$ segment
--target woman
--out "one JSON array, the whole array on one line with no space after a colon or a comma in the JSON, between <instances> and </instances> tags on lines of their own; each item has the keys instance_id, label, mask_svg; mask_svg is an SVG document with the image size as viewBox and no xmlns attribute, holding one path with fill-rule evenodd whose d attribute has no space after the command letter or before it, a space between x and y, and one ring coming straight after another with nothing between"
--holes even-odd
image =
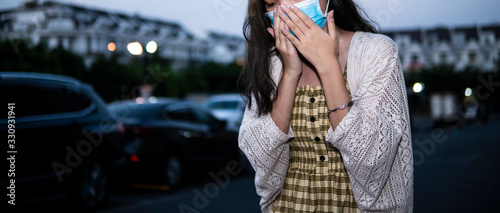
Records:
<instances>
[{"instance_id":1,"label":"woman","mask_svg":"<svg viewBox=\"0 0 500 213\"><path fill-rule=\"evenodd\" d=\"M249 101L240 130L239 145L256 171L255 183L263 212L413 212L413 161L406 91L396 45L390 38L375 33L375 29L361 16L352 0L250 0L244 29L247 42L246 66L243 73L244 91Z\"/></svg>"}]
</instances>

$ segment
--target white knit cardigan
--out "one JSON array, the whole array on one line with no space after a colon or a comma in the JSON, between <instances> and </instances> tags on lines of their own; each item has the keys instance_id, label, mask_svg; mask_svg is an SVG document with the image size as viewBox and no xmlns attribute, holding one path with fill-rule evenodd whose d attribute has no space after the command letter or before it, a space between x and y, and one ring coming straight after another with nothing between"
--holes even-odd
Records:
<instances>
[{"instance_id":1,"label":"white knit cardigan","mask_svg":"<svg viewBox=\"0 0 500 213\"><path fill-rule=\"evenodd\" d=\"M397 47L393 40L384 35L362 32L356 32L352 38L348 53L347 76L351 94L354 105L334 131L331 127L326 136L326 141L332 144L340 151L351 183L353 193L358 206L362 212L413 212L413 159L408 108L405 84L398 53ZM291 126L288 134L284 134L276 125L269 114L257 116L255 103L252 107L247 106L239 134L239 146L249 160L255 171L255 182L257 193L261 198L260 205L263 212L270 212L274 202L279 195L283 186L289 163L289 142L293 137ZM282 63L276 55L272 57L272 76L277 84L282 68Z\"/></svg>"}]
</instances>

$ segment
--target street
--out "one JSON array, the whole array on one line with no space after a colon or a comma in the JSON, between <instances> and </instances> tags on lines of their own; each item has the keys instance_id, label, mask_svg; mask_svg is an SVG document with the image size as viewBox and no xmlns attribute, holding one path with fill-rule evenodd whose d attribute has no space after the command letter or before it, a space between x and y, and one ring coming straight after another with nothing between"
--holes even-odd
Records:
<instances>
[{"instance_id":1,"label":"street","mask_svg":"<svg viewBox=\"0 0 500 213\"><path fill-rule=\"evenodd\" d=\"M110 206L104 210L98 212L103 213L123 213L146 212L220 212L239 212L246 213L259 212L260 208L258 203L259 199L255 192L255 188L253 184L253 174L240 174L242 175L232 177L227 181L228 185L223 188L212 177L208 177L197 176L197 178L202 178L202 180L189 180L192 184L188 184L172 192L167 192L148 190L134 190L134 192L126 192L114 194L110 199Z\"/></svg>"},{"instance_id":2,"label":"street","mask_svg":"<svg viewBox=\"0 0 500 213\"><path fill-rule=\"evenodd\" d=\"M500 191L500 173L498 165L500 161L500 121L494 120L487 124L480 125L472 124L457 129L437 130L413 133L415 163L414 188L414 212L430 213L435 212L493 212L495 203L500 197L497 192ZM161 190L162 186L144 185L138 188L123 188L112 192L108 205L96 212L103 213L184 212L205 212L209 213L228 212L259 212L259 198L256 194L253 179L253 174L247 173L230 173L223 170L212 172L216 175L191 174L182 186L174 190ZM61 199L34 206L37 210L49 210L55 212L76 212Z\"/></svg>"},{"instance_id":3,"label":"street","mask_svg":"<svg viewBox=\"0 0 500 213\"><path fill-rule=\"evenodd\" d=\"M489 124L477 125L469 125L453 131L435 131L436 135L443 134L435 138L434 142L423 146L422 140L433 141L432 133L413 133L413 139L415 161L414 188L415 195L414 204L414 212L497 212L495 205L500 199L498 192L500 188L500 173L499 169L500 157L500 120L493 120ZM419 149L425 158L418 159L415 154ZM433 151L430 144L435 146Z\"/></svg>"}]
</instances>

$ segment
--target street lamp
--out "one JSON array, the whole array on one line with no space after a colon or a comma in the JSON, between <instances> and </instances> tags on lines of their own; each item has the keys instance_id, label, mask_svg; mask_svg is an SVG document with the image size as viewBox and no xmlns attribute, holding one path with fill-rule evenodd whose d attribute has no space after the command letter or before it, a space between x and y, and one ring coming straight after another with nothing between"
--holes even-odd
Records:
<instances>
[{"instance_id":1,"label":"street lamp","mask_svg":"<svg viewBox=\"0 0 500 213\"><path fill-rule=\"evenodd\" d=\"M142 56L143 62L142 60L143 76L143 83L144 83L140 88L140 96L142 97L138 97L137 100L139 102L144 100L148 100L152 94L152 90L155 89L150 85L148 85L145 81L147 73L147 67L149 64L148 54ZM131 42L127 45L127 49L132 55L137 56L142 55L143 51L143 47L142 46L139 42L135 41L136 42ZM157 49L157 45L155 41L149 41L146 45L146 53L147 51L150 55L151 54L155 53Z\"/></svg>"},{"instance_id":2,"label":"street lamp","mask_svg":"<svg viewBox=\"0 0 500 213\"><path fill-rule=\"evenodd\" d=\"M467 87L465 91L465 95L466 97L470 97L472 94L472 89L468 87Z\"/></svg>"},{"instance_id":3,"label":"street lamp","mask_svg":"<svg viewBox=\"0 0 500 213\"><path fill-rule=\"evenodd\" d=\"M142 55L143 51L142 45L138 42L132 42L127 45L127 50L133 55Z\"/></svg>"},{"instance_id":4,"label":"street lamp","mask_svg":"<svg viewBox=\"0 0 500 213\"><path fill-rule=\"evenodd\" d=\"M107 48L108 46L108 50L111 52L114 52L116 49L116 44L114 42L110 42L109 44L108 42Z\"/></svg>"},{"instance_id":5,"label":"street lamp","mask_svg":"<svg viewBox=\"0 0 500 213\"><path fill-rule=\"evenodd\" d=\"M413 86L413 90L415 93L419 93L423 91L424 87L424 84L419 82L415 83Z\"/></svg>"},{"instance_id":6,"label":"street lamp","mask_svg":"<svg viewBox=\"0 0 500 213\"><path fill-rule=\"evenodd\" d=\"M147 43L146 47L146 51L151 54L155 53L157 49L157 43L155 41L151 41Z\"/></svg>"}]
</instances>

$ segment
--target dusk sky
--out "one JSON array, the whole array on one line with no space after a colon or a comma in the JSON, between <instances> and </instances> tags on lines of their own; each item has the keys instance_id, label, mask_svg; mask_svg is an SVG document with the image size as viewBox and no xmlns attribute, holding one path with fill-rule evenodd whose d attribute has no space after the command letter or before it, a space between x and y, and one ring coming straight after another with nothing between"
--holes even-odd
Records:
<instances>
[{"instance_id":1,"label":"dusk sky","mask_svg":"<svg viewBox=\"0 0 500 213\"><path fill-rule=\"evenodd\" d=\"M59 2L65 2L87 7L131 14L136 14L148 18L160 19L179 23L189 31L203 37L207 31L211 30L236 35L242 35L242 26L246 12L247 0L127 0L63 0ZM382 30L392 29L427 28L442 26L448 27L481 24L500 23L500 0L494 0L380 0L355 0L359 5L366 10L369 16L377 22ZM18 7L23 0L2 0L1 9Z\"/></svg>"}]
</instances>

